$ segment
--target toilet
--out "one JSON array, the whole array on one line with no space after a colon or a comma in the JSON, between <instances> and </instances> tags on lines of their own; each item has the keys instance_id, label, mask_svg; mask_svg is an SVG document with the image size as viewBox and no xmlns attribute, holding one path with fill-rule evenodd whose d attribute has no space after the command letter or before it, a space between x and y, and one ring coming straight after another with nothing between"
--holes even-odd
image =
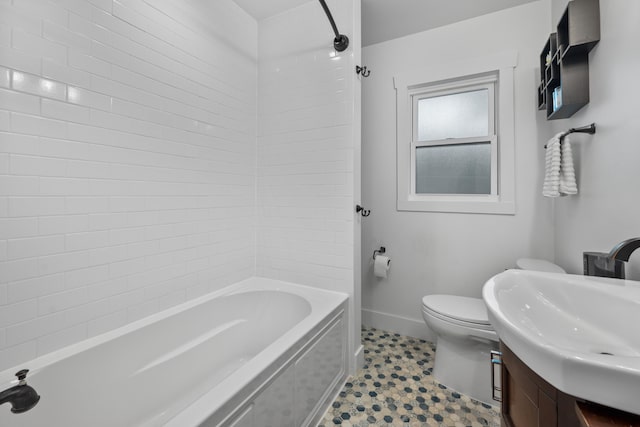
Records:
<instances>
[{"instance_id":1,"label":"toilet","mask_svg":"<svg viewBox=\"0 0 640 427\"><path fill-rule=\"evenodd\" d=\"M484 301L480 298L438 294L425 296L422 300L422 314L427 325L436 335L436 350L433 375L436 380L449 388L485 403L494 405L498 403L492 399L490 352L498 349L499 338L489 322ZM560 273L566 273L562 268L548 261L528 258L517 259L516 266L520 269Z\"/></svg>"}]
</instances>

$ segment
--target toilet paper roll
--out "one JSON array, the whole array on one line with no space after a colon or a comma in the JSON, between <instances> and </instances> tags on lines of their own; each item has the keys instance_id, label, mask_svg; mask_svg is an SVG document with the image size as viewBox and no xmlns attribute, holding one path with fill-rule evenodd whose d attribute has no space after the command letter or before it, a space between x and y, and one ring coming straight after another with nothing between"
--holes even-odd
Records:
<instances>
[{"instance_id":1,"label":"toilet paper roll","mask_svg":"<svg viewBox=\"0 0 640 427\"><path fill-rule=\"evenodd\" d=\"M391 261L389 257L382 255L376 255L374 263L374 274L376 277L385 278L387 277L387 273L390 268L390 263Z\"/></svg>"}]
</instances>

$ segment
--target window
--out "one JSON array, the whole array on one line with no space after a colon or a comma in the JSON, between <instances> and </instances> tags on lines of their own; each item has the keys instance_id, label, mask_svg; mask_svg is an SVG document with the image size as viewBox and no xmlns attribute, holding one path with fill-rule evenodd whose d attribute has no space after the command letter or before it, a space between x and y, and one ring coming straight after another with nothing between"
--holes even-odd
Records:
<instances>
[{"instance_id":1,"label":"window","mask_svg":"<svg viewBox=\"0 0 640 427\"><path fill-rule=\"evenodd\" d=\"M514 194L513 101L513 70L516 54L503 54L477 61L439 66L428 70L395 77L397 96L397 136L398 210L511 214L515 213Z\"/></svg>"},{"instance_id":2,"label":"window","mask_svg":"<svg viewBox=\"0 0 640 427\"><path fill-rule=\"evenodd\" d=\"M457 81L446 86L421 88L411 92L413 116L413 139L411 143L411 192L416 195L441 194L497 194L497 161L497 138L495 134L495 76L481 80L468 80L464 82Z\"/></svg>"}]
</instances>

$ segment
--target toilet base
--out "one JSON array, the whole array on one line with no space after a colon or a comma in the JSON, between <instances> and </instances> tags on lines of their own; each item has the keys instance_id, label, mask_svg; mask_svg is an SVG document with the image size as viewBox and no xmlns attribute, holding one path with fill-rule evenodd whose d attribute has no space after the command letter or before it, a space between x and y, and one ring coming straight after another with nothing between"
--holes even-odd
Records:
<instances>
[{"instance_id":1,"label":"toilet base","mask_svg":"<svg viewBox=\"0 0 640 427\"><path fill-rule=\"evenodd\" d=\"M436 351L433 374L436 380L447 387L487 404L495 406L500 404L492 399L491 376L491 350L498 350L498 343L491 341L479 341L469 337L465 340L451 340L438 337L436 345Z\"/></svg>"}]
</instances>

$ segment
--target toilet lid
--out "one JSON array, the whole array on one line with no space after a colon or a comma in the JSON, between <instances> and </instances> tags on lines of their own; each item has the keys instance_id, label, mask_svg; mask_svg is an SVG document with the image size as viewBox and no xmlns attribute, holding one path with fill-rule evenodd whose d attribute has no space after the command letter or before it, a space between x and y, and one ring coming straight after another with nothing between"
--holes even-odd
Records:
<instances>
[{"instance_id":1,"label":"toilet lid","mask_svg":"<svg viewBox=\"0 0 640 427\"><path fill-rule=\"evenodd\" d=\"M488 318L486 307L483 300L479 298L475 298L450 295L428 295L423 298L423 305L427 308L443 316L461 321L482 325L490 325Z\"/></svg>"}]
</instances>

